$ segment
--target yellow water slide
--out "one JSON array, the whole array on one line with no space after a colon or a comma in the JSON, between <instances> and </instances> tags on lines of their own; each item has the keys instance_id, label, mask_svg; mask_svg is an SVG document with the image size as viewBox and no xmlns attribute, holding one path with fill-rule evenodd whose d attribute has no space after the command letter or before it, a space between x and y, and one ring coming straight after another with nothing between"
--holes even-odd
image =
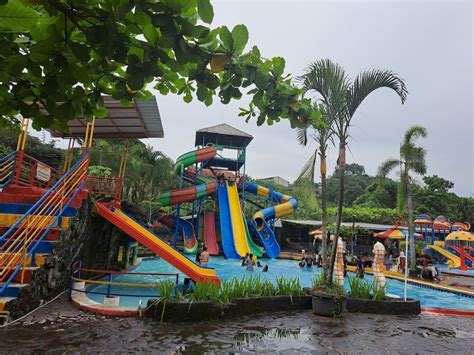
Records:
<instances>
[{"instance_id":1,"label":"yellow water slide","mask_svg":"<svg viewBox=\"0 0 474 355\"><path fill-rule=\"evenodd\" d=\"M144 227L117 208L111 209L103 203L96 204L99 214L124 232L155 253L189 277L197 282L211 282L220 285L220 280L216 273L215 269L203 267L195 263L163 241Z\"/></svg>"},{"instance_id":2,"label":"yellow water slide","mask_svg":"<svg viewBox=\"0 0 474 355\"><path fill-rule=\"evenodd\" d=\"M439 246L435 245L428 245L428 248L432 249L442 255L448 259L448 267L451 268L457 268L461 265L461 261L459 257L451 253L445 249Z\"/></svg>"},{"instance_id":3,"label":"yellow water slide","mask_svg":"<svg viewBox=\"0 0 474 355\"><path fill-rule=\"evenodd\" d=\"M227 190L229 202L229 206L231 218L232 227L234 242L236 251L241 257L250 252L250 247L247 240L246 229L245 230L244 220L242 217L242 212L237 188L236 184L231 185L227 184Z\"/></svg>"}]
</instances>

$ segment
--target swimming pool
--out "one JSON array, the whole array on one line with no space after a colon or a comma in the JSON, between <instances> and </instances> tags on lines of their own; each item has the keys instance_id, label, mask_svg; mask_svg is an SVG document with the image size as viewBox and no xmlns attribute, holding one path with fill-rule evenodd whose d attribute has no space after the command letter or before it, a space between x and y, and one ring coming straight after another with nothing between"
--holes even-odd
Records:
<instances>
[{"instance_id":1,"label":"swimming pool","mask_svg":"<svg viewBox=\"0 0 474 355\"><path fill-rule=\"evenodd\" d=\"M278 277L298 277L302 286L307 287L311 286L313 277L321 271L317 268L299 268L297 261L278 259L261 259L262 264L269 266L269 271L265 273L261 272L261 268L255 268L255 272L250 272L241 266L240 260L229 260L222 257L212 257L209 266L215 268L219 277L224 281L235 277L239 278L253 274L273 281ZM408 297L420 299L422 307L444 308L449 309L474 310L474 298L467 297L448 292L439 291L408 284ZM183 282L185 275L181 273L175 268L160 258L152 258L144 260L134 271L146 273L179 273L179 281ZM156 294L156 289L133 288L117 286L113 286L110 293L139 294ZM404 285L402 281L387 279L387 293L403 297ZM136 307L141 298L144 307L148 299L153 297L121 297L120 306ZM112 279L116 282L138 282L138 277L130 275L119 275ZM90 298L98 302L103 303L103 295L89 294ZM144 283L152 283L157 281L150 277L140 277L139 282ZM107 286L102 285L89 289L98 292L106 292ZM370 275L366 275L366 280L372 282L374 278ZM348 290L347 278L345 285Z\"/></svg>"}]
</instances>

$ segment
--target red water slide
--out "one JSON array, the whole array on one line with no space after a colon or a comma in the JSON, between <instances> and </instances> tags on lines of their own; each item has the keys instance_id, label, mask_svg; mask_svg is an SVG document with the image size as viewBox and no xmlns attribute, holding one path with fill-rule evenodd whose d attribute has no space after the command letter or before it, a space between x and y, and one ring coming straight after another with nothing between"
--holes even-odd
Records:
<instances>
[{"instance_id":1,"label":"red water slide","mask_svg":"<svg viewBox=\"0 0 474 355\"><path fill-rule=\"evenodd\" d=\"M219 255L219 247L217 243L216 238L215 217L214 212L204 212L203 216L204 224L203 232L204 234L204 241L210 255Z\"/></svg>"}]
</instances>

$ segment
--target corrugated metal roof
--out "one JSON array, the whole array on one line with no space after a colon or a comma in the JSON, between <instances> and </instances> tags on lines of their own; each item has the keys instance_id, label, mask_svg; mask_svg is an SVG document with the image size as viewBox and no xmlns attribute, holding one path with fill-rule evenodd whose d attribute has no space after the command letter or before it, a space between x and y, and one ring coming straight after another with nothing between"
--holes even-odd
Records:
<instances>
[{"instance_id":1,"label":"corrugated metal roof","mask_svg":"<svg viewBox=\"0 0 474 355\"><path fill-rule=\"evenodd\" d=\"M195 146L203 146L210 143L227 147L241 148L245 147L250 143L253 138L250 134L246 133L227 124L223 123L218 125L213 126L200 129L201 130L196 131Z\"/></svg>"},{"instance_id":2,"label":"corrugated metal roof","mask_svg":"<svg viewBox=\"0 0 474 355\"><path fill-rule=\"evenodd\" d=\"M164 138L164 133L161 118L155 96L148 100L140 101L134 101L131 106L124 106L118 101L108 96L104 96L104 103L108 112L108 116L100 119L96 119L94 133L94 138ZM84 138L87 122L84 118L80 117L68 122L69 132L65 132L49 129L53 137L72 138Z\"/></svg>"},{"instance_id":3,"label":"corrugated metal roof","mask_svg":"<svg viewBox=\"0 0 474 355\"><path fill-rule=\"evenodd\" d=\"M225 123L217 125L200 129L196 132L214 133L226 135L244 137L254 139L252 138L254 137L249 134L231 126Z\"/></svg>"},{"instance_id":4,"label":"corrugated metal roof","mask_svg":"<svg viewBox=\"0 0 474 355\"><path fill-rule=\"evenodd\" d=\"M358 222L354 222L354 227L360 227L371 230L386 230L393 227L393 225L374 224L368 223ZM320 226L322 223L322 221L310 220L297 220L283 219L283 223L284 222L295 224L314 226ZM351 222L342 222L342 226L352 227L353 223Z\"/></svg>"}]
</instances>

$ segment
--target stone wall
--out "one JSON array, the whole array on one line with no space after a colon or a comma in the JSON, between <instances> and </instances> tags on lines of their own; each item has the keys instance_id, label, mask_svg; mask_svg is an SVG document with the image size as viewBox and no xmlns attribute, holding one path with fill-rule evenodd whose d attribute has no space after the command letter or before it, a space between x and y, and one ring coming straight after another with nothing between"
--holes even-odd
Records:
<instances>
[{"instance_id":1,"label":"stone wall","mask_svg":"<svg viewBox=\"0 0 474 355\"><path fill-rule=\"evenodd\" d=\"M117 261L118 251L121 245L124 250L129 238L93 211L93 205L88 199L78 211L78 215L72 219L71 229L62 233L59 241L55 242L52 250L46 259L45 265L34 272L31 283L27 286L23 287L17 299L10 302L6 305L6 310L11 311L11 318L18 318L51 299L69 287L70 267L73 260L82 260L82 267L101 269L121 269L123 265Z\"/></svg>"}]
</instances>

